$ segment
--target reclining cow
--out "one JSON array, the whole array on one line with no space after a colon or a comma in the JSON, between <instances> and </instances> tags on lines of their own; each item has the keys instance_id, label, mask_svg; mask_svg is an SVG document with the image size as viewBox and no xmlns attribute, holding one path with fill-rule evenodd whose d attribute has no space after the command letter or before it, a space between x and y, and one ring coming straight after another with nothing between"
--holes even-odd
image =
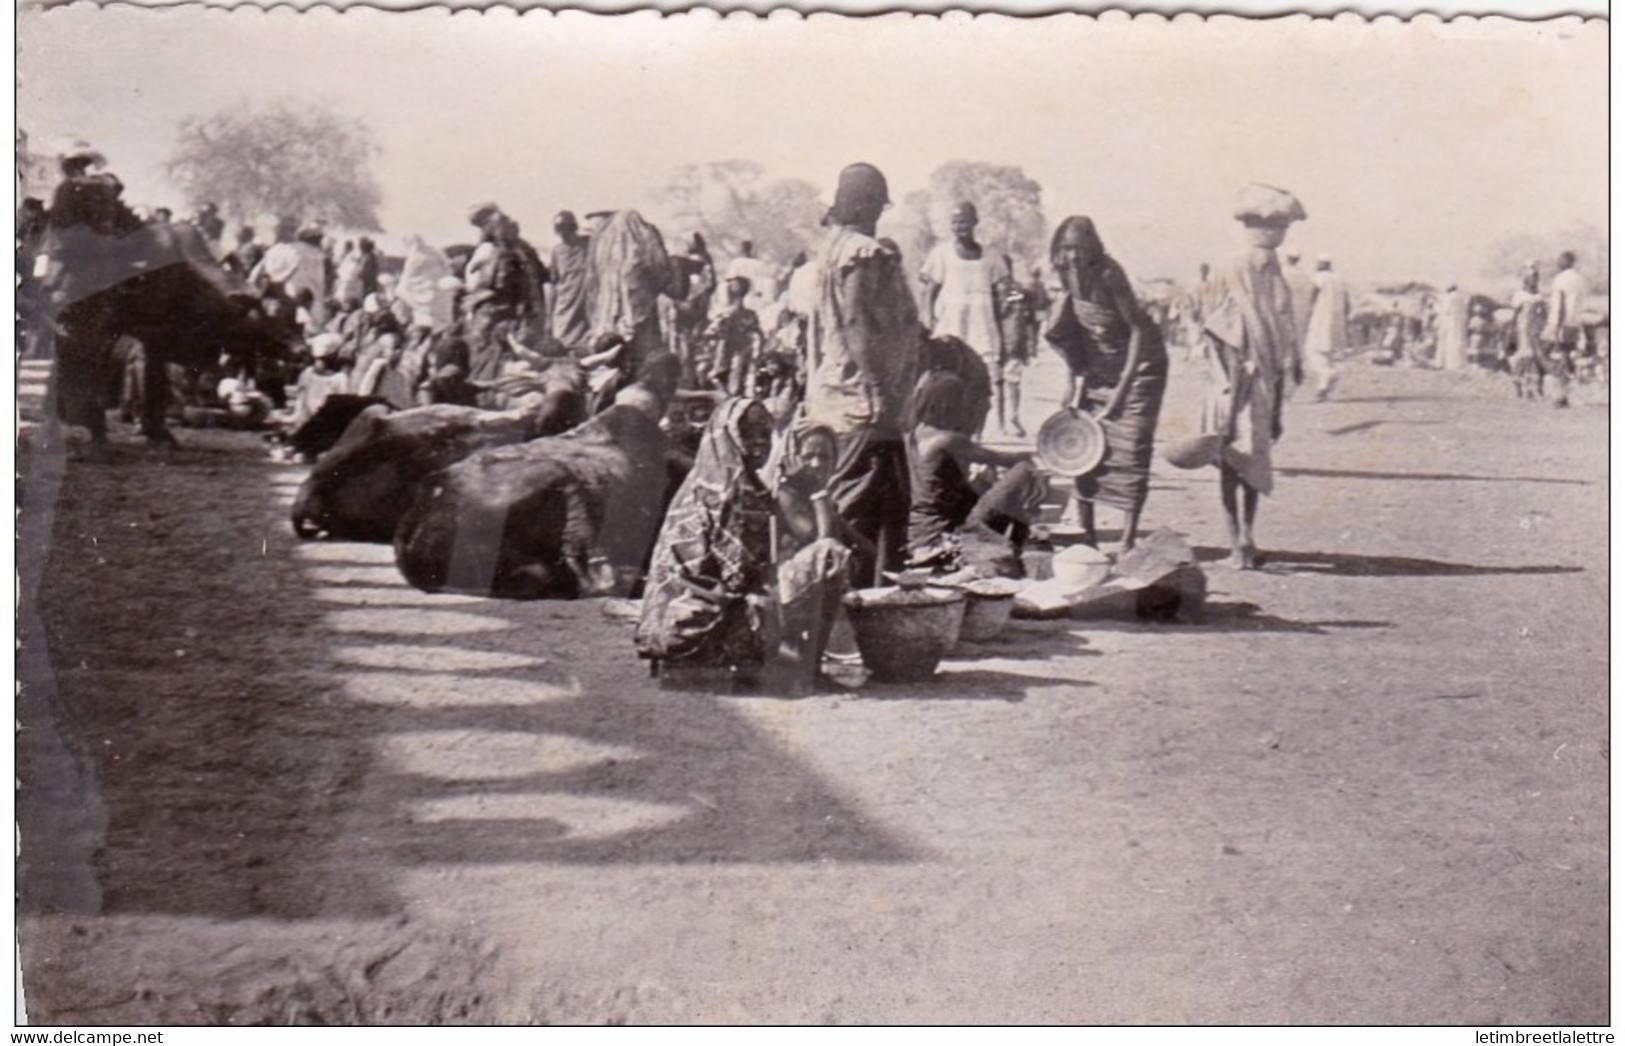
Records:
<instances>
[{"instance_id":1,"label":"reclining cow","mask_svg":"<svg viewBox=\"0 0 1625 1046\"><path fill-rule=\"evenodd\" d=\"M478 451L565 432L585 419L586 375L578 366L561 360L530 379L528 392L514 409L498 411L448 404L430 405L393 413L380 406L370 407L355 418L302 484L290 512L295 533L306 539L324 534L350 540L389 542L424 479Z\"/></svg>"},{"instance_id":2,"label":"reclining cow","mask_svg":"<svg viewBox=\"0 0 1625 1046\"><path fill-rule=\"evenodd\" d=\"M634 384L618 398L617 403L567 434L481 451L426 480L395 534L396 562L407 582L427 592L454 592L517 599L570 599L593 593L627 593L636 583L660 524L669 491L667 440L659 425L665 401Z\"/></svg>"},{"instance_id":3,"label":"reclining cow","mask_svg":"<svg viewBox=\"0 0 1625 1046\"><path fill-rule=\"evenodd\" d=\"M197 369L229 358L232 369L251 368L261 359L288 351L284 331L264 314L257 299L223 271L190 225L149 226L114 237L79 225L54 231L50 242L52 310L44 319L57 330L53 391L61 421L86 428L95 444L107 441L106 409L116 397L114 347L122 336L136 340L143 348L137 364L141 369L140 429L151 444L175 444L166 424L170 363Z\"/></svg>"}]
</instances>

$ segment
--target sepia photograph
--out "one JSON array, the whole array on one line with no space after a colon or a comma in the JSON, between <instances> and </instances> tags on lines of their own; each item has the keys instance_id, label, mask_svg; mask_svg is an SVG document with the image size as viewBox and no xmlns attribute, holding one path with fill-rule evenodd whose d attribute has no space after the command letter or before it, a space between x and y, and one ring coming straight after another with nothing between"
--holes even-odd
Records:
<instances>
[{"instance_id":1,"label":"sepia photograph","mask_svg":"<svg viewBox=\"0 0 1625 1046\"><path fill-rule=\"evenodd\" d=\"M15 1028L1080 1025L1106 1029L1373 1026L1462 1030L1544 1029L1583 1043L1611 1024L1609 785L1609 26L1606 16L714 11L22 4L16 12L15 524Z\"/></svg>"}]
</instances>

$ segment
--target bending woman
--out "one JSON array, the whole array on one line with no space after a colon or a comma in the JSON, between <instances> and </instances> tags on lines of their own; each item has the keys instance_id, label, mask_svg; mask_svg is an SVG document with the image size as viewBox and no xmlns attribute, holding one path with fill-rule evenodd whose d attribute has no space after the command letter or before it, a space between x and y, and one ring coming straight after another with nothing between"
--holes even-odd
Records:
<instances>
[{"instance_id":1,"label":"bending woman","mask_svg":"<svg viewBox=\"0 0 1625 1046\"><path fill-rule=\"evenodd\" d=\"M635 639L639 656L651 660L663 678L675 683L693 670L747 684L756 680L769 648L773 497L760 476L772 447L773 420L764 406L753 399L732 399L714 412L698 449L693 468L674 497L657 541Z\"/></svg>"},{"instance_id":2,"label":"bending woman","mask_svg":"<svg viewBox=\"0 0 1625 1046\"><path fill-rule=\"evenodd\" d=\"M1091 413L1104 429L1107 446L1105 460L1095 472L1077 479L1074 500L1078 519L1091 545L1097 544L1094 509L1096 502L1123 511L1123 551L1134 547L1139 518L1147 496L1155 430L1167 381L1168 361L1162 334L1138 303L1123 268L1107 254L1090 218L1074 216L1063 221L1052 238L1051 260L1064 288L1045 324L1044 337L1067 362L1072 384L1067 401L1074 409Z\"/></svg>"}]
</instances>

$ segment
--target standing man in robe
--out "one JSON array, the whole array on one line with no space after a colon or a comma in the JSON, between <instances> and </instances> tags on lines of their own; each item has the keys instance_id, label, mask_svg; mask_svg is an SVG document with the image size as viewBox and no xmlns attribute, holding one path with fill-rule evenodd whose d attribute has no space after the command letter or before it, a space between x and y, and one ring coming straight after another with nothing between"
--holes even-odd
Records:
<instances>
[{"instance_id":1,"label":"standing man in robe","mask_svg":"<svg viewBox=\"0 0 1625 1046\"><path fill-rule=\"evenodd\" d=\"M556 347L566 353L586 352L590 342L592 304L589 292L590 239L580 232L576 217L570 210L563 210L554 217L553 227L559 239L551 254L550 336Z\"/></svg>"},{"instance_id":2,"label":"standing man in robe","mask_svg":"<svg viewBox=\"0 0 1625 1046\"><path fill-rule=\"evenodd\" d=\"M1333 272L1331 259L1323 255L1318 259L1311 306L1303 342L1303 354L1306 376L1314 382L1315 402L1323 402L1328 398L1337 380L1336 358L1347 349L1349 341L1348 321L1350 309L1350 300L1346 285L1339 275Z\"/></svg>"},{"instance_id":3,"label":"standing man in robe","mask_svg":"<svg viewBox=\"0 0 1625 1046\"><path fill-rule=\"evenodd\" d=\"M1466 362L1468 307L1468 297L1455 284L1451 284L1439 300L1436 314L1437 330L1437 362L1441 369L1453 371L1464 369Z\"/></svg>"},{"instance_id":4,"label":"standing man in robe","mask_svg":"<svg viewBox=\"0 0 1625 1046\"><path fill-rule=\"evenodd\" d=\"M1302 340L1307 330L1315 289L1314 278L1302 263L1300 251L1290 249L1283 252L1285 263L1283 275L1291 291L1294 328L1299 342L1296 348L1295 368L1291 373L1295 384L1302 382Z\"/></svg>"},{"instance_id":5,"label":"standing man in robe","mask_svg":"<svg viewBox=\"0 0 1625 1046\"><path fill-rule=\"evenodd\" d=\"M875 239L877 221L890 200L883 172L866 163L855 163L840 172L834 204L823 220L828 230L811 260L813 291L808 327L808 383L806 405L808 421L828 427L838 440L837 464L829 485L836 510L858 540L853 559L853 583L862 587L879 583L881 571L901 569L904 563L910 501L907 458L903 438L904 407L920 370L920 335L918 315L899 252Z\"/></svg>"},{"instance_id":6,"label":"standing man in robe","mask_svg":"<svg viewBox=\"0 0 1625 1046\"><path fill-rule=\"evenodd\" d=\"M1285 386L1298 362L1299 341L1293 313L1293 296L1275 253L1292 223L1308 218L1302 204L1290 191L1255 183L1242 190L1233 215L1243 226L1250 250L1213 275L1203 307L1204 349L1209 387L1202 418L1202 432L1221 437L1219 459L1221 495L1232 549L1230 564L1237 569L1254 570L1259 562L1253 531L1259 498L1273 489L1272 446L1281 435Z\"/></svg>"}]
</instances>

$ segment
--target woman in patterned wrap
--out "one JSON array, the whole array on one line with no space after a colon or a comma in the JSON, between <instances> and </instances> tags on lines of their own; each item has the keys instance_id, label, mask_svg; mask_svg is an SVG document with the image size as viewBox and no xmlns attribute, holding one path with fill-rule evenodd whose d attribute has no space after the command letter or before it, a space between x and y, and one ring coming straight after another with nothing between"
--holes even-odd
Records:
<instances>
[{"instance_id":1,"label":"woman in patterned wrap","mask_svg":"<svg viewBox=\"0 0 1625 1046\"><path fill-rule=\"evenodd\" d=\"M756 400L738 398L727 401L713 413L697 452L695 464L670 505L655 548L635 640L639 656L653 661L662 678L674 683L691 670L705 670L745 684L755 681L771 647L773 618L771 606L773 496L762 477L772 445L773 420L764 406Z\"/></svg>"},{"instance_id":2,"label":"woman in patterned wrap","mask_svg":"<svg viewBox=\"0 0 1625 1046\"><path fill-rule=\"evenodd\" d=\"M1075 216L1062 221L1051 241L1051 261L1065 292L1054 302L1043 335L1067 363L1073 383L1067 401L1075 410L1091 412L1104 430L1107 446L1104 461L1096 471L1077 479L1072 505L1091 545L1096 544L1095 503L1123 511L1122 550L1134 547L1139 518L1147 496L1155 430L1167 381L1168 361L1162 333L1141 308L1122 267L1107 254L1090 218Z\"/></svg>"}]
</instances>

